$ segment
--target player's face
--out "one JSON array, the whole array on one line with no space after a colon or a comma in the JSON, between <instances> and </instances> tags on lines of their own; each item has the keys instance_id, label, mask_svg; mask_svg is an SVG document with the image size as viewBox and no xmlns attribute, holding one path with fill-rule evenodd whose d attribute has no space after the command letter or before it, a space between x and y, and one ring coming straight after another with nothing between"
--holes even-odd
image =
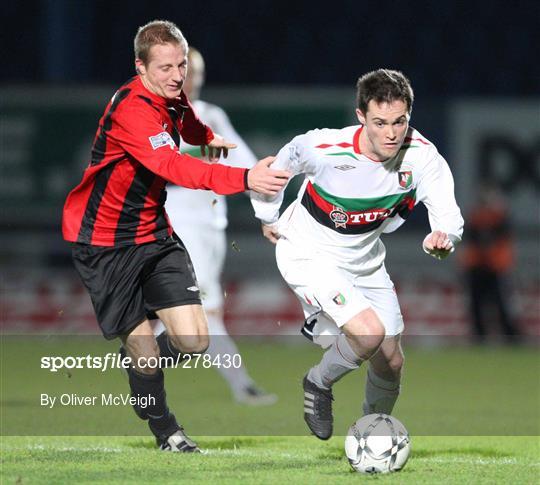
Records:
<instances>
[{"instance_id":1,"label":"player's face","mask_svg":"<svg viewBox=\"0 0 540 485\"><path fill-rule=\"evenodd\" d=\"M136 66L145 87L155 94L168 99L174 99L179 96L186 78L187 64L187 59L183 47L178 44L165 43L152 46L149 52L149 59L146 65L139 59L136 60Z\"/></svg>"},{"instance_id":2,"label":"player's face","mask_svg":"<svg viewBox=\"0 0 540 485\"><path fill-rule=\"evenodd\" d=\"M368 108L367 113L362 113L358 108L356 111L358 119L364 126L360 138L360 149L366 156L379 161L383 161L393 157L398 153L404 141L408 129L409 115L406 103L401 100L395 100L389 103L385 102L379 104L372 100L368 104Z\"/></svg>"}]
</instances>

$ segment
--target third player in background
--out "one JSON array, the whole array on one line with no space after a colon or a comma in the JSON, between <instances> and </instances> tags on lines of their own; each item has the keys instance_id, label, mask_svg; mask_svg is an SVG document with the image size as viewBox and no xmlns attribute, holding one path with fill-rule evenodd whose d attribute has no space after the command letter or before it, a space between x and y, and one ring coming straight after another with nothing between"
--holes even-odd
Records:
<instances>
[{"instance_id":1,"label":"third player in background","mask_svg":"<svg viewBox=\"0 0 540 485\"><path fill-rule=\"evenodd\" d=\"M210 191L198 191L170 185L167 189L167 200L165 206L173 228L178 233L189 252L195 269L208 322L210 345L206 353L212 356L234 355L240 353L234 341L228 334L224 324L223 315L224 299L221 278L226 252L227 207L225 197ZM205 79L205 62L199 51L190 46L188 54L188 74L183 88L196 110L200 118L216 132L237 145L236 149L230 151L226 161L227 165L249 168L256 164L257 158L234 129L226 113L220 107L198 99ZM277 402L277 396L263 391L249 375L244 365L237 368L216 367L227 382L237 402L250 405L269 405ZM183 143L181 152L200 157L200 148ZM157 335L163 330L161 321L155 331Z\"/></svg>"}]
</instances>

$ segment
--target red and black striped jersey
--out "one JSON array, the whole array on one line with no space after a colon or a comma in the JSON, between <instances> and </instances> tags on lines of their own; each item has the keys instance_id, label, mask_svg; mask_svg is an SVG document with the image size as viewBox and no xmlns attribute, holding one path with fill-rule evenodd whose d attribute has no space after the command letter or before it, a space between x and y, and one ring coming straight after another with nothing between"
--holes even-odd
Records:
<instances>
[{"instance_id":1,"label":"red and black striped jersey","mask_svg":"<svg viewBox=\"0 0 540 485\"><path fill-rule=\"evenodd\" d=\"M189 188L212 190L217 193L227 195L247 190L247 169L206 163L194 157L179 152L180 138L193 145L205 145L214 138L213 131L199 120L183 91L179 100L168 100L151 92L144 87L139 76L135 76L117 91L107 106L99 124L92 148L91 161L84 173L81 183L70 192L64 206L62 227L64 240L100 246L121 246L139 244L166 237L173 232L164 208L166 196L165 186L168 182Z\"/></svg>"}]
</instances>

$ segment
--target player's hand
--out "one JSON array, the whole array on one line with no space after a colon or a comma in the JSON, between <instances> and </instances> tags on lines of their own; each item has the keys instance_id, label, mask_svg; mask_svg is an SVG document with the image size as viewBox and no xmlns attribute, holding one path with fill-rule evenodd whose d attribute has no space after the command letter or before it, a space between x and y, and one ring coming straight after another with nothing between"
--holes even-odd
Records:
<instances>
[{"instance_id":1,"label":"player's hand","mask_svg":"<svg viewBox=\"0 0 540 485\"><path fill-rule=\"evenodd\" d=\"M276 170L269 168L275 159L275 157L271 156L261 160L252 168L248 172L248 185L249 189L262 194L271 195L277 194L286 184L291 175L290 171L280 170Z\"/></svg>"},{"instance_id":2,"label":"player's hand","mask_svg":"<svg viewBox=\"0 0 540 485\"><path fill-rule=\"evenodd\" d=\"M274 244L276 244L278 240L281 236L278 231L277 227L277 223L271 224L264 224L263 222L262 226L262 230L263 234L268 240Z\"/></svg>"},{"instance_id":3,"label":"player's hand","mask_svg":"<svg viewBox=\"0 0 540 485\"><path fill-rule=\"evenodd\" d=\"M434 231L427 235L423 242L423 247L424 251L439 260L446 258L454 249L454 245L450 240L447 233L440 231Z\"/></svg>"},{"instance_id":4,"label":"player's hand","mask_svg":"<svg viewBox=\"0 0 540 485\"><path fill-rule=\"evenodd\" d=\"M219 135L214 133L214 137L211 142L207 145L201 145L201 153L202 157L207 158L209 162L214 163L218 161L222 153L224 158L227 158L229 149L233 149L237 147L237 145L233 143L229 142ZM206 152L208 151L208 157Z\"/></svg>"}]
</instances>

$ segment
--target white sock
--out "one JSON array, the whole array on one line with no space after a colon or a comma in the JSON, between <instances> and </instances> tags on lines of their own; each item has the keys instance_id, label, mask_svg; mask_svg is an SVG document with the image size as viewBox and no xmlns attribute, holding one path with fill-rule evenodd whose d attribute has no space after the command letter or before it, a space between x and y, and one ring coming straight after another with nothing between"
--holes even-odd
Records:
<instances>
[{"instance_id":1,"label":"white sock","mask_svg":"<svg viewBox=\"0 0 540 485\"><path fill-rule=\"evenodd\" d=\"M222 357L226 354L229 355L231 364L235 355L240 353L234 341L228 334L221 316L210 313L211 314L207 314L208 327L210 338L210 342L209 347L205 353L214 358L219 355L222 363L227 362L228 358ZM236 395L241 392L247 387L254 384L253 380L251 379L243 364L238 368L230 367L226 369L223 365L215 367L225 380L226 380L234 395ZM162 322L158 320L154 329L155 336L166 330Z\"/></svg>"},{"instance_id":2,"label":"white sock","mask_svg":"<svg viewBox=\"0 0 540 485\"><path fill-rule=\"evenodd\" d=\"M353 350L344 334L340 334L328 350L324 354L319 364L311 368L308 374L308 379L322 389L330 389L332 385L348 373L358 368L362 361Z\"/></svg>"},{"instance_id":3,"label":"white sock","mask_svg":"<svg viewBox=\"0 0 540 485\"><path fill-rule=\"evenodd\" d=\"M210 344L206 354L210 355L213 359L220 354L222 363L227 361L224 355L229 355L232 363L235 354L239 354L239 351L234 341L227 333L222 317L214 314L207 314L209 332L210 336ZM231 366L225 369L223 365L216 368L226 381L235 395L242 391L244 388L253 384L242 362L241 367L235 368Z\"/></svg>"},{"instance_id":4,"label":"white sock","mask_svg":"<svg viewBox=\"0 0 540 485\"><path fill-rule=\"evenodd\" d=\"M376 375L371 366L369 365L367 374L365 392L365 399L363 405L363 409L364 415L375 413L380 413L391 414L392 411L400 392L400 379L389 381L383 379Z\"/></svg>"}]
</instances>

